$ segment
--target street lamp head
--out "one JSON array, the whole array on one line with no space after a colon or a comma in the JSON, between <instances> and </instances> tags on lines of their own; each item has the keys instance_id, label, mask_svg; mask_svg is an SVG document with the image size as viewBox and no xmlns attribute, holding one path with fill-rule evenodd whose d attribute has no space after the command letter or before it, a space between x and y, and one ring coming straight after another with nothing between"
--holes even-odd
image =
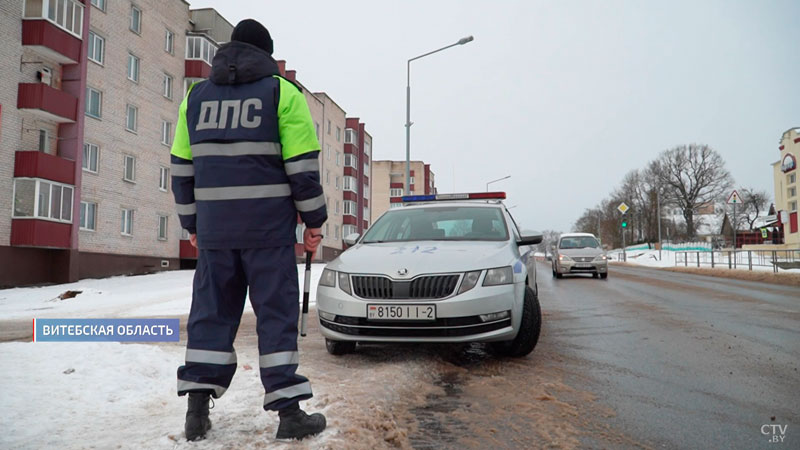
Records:
<instances>
[{"instance_id":1,"label":"street lamp head","mask_svg":"<svg viewBox=\"0 0 800 450\"><path fill-rule=\"evenodd\" d=\"M457 43L459 45L463 45L474 40L474 37L470 35L470 36L465 37L460 39Z\"/></svg>"}]
</instances>

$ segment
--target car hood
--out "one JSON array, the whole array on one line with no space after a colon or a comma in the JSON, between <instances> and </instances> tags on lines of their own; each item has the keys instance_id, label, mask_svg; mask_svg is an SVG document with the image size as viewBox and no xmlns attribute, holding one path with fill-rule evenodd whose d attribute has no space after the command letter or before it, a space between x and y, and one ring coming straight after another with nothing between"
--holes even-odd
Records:
<instances>
[{"instance_id":1,"label":"car hood","mask_svg":"<svg viewBox=\"0 0 800 450\"><path fill-rule=\"evenodd\" d=\"M604 250L597 248L582 248L578 249L559 249L559 253L571 257L594 257L605 254Z\"/></svg>"},{"instance_id":2,"label":"car hood","mask_svg":"<svg viewBox=\"0 0 800 450\"><path fill-rule=\"evenodd\" d=\"M511 265L516 261L509 242L446 241L416 241L407 242L359 244L349 249L328 264L327 268L348 273L367 274L383 274L396 279L408 279L421 274L436 273L463 272ZM404 275L400 274L403 270L408 272Z\"/></svg>"}]
</instances>

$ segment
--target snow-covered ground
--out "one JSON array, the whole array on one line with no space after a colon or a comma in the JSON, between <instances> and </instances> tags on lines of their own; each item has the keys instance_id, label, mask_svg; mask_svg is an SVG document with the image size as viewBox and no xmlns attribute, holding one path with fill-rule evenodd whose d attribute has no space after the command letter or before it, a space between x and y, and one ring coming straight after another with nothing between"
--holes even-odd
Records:
<instances>
[{"instance_id":1,"label":"snow-covered ground","mask_svg":"<svg viewBox=\"0 0 800 450\"><path fill-rule=\"evenodd\" d=\"M0 320L43 318L93 318L170 316L188 314L191 302L193 270L184 270L129 277L124 276L101 279L87 279L73 283L39 287L19 288L0 290ZM316 297L316 289L324 264L312 264L311 304ZM59 295L69 290L82 292L75 297L63 300L58 299ZM304 269L304 265L298 265L299 286L302 292ZM248 301L246 305L246 311L253 311Z\"/></svg>"},{"instance_id":2,"label":"snow-covered ground","mask_svg":"<svg viewBox=\"0 0 800 450\"><path fill-rule=\"evenodd\" d=\"M667 250L662 251L659 260L659 250L627 250L627 263L651 267L697 267L697 252L689 252L687 261L683 253ZM754 252L752 271L763 271L774 272L769 260L759 260ZM728 253L718 251L714 253L715 268L728 268ZM749 270L747 251L738 251L736 258L737 262L736 269ZM701 268L711 268L711 252L699 252ZM622 252L620 248L607 252L611 261L622 261ZM779 269L780 273L800 273L798 269L787 270Z\"/></svg>"}]
</instances>

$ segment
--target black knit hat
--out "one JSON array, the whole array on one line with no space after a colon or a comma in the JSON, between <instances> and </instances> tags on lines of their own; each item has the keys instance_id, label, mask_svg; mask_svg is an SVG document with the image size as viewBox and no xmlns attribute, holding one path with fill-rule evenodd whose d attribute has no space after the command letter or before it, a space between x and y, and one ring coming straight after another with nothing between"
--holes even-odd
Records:
<instances>
[{"instance_id":1,"label":"black knit hat","mask_svg":"<svg viewBox=\"0 0 800 450\"><path fill-rule=\"evenodd\" d=\"M232 33L231 37L231 41L238 41L248 43L264 50L271 55L273 52L273 41L267 29L262 24L255 20L251 19L244 19L237 24Z\"/></svg>"}]
</instances>

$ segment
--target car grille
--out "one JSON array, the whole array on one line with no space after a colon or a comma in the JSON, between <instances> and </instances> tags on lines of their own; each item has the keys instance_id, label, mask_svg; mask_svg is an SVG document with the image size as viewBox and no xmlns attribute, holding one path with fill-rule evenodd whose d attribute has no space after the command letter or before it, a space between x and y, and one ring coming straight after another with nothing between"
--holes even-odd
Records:
<instances>
[{"instance_id":1,"label":"car grille","mask_svg":"<svg viewBox=\"0 0 800 450\"><path fill-rule=\"evenodd\" d=\"M395 281L383 276L352 276L353 291L356 296L367 299L438 299L450 296L455 291L460 275L436 275L434 276L422 276L410 281Z\"/></svg>"},{"instance_id":2,"label":"car grille","mask_svg":"<svg viewBox=\"0 0 800 450\"><path fill-rule=\"evenodd\" d=\"M388 337L454 337L474 335L488 332L512 326L510 318L488 323L482 322L478 316L473 316L453 318L440 318L434 321L426 322L397 321L387 322L373 322L363 318L343 316L336 316L334 322L320 319L320 323L324 327L343 334L359 336Z\"/></svg>"},{"instance_id":3,"label":"car grille","mask_svg":"<svg viewBox=\"0 0 800 450\"><path fill-rule=\"evenodd\" d=\"M573 257L572 259L577 262L592 262L594 259L594 257Z\"/></svg>"}]
</instances>

